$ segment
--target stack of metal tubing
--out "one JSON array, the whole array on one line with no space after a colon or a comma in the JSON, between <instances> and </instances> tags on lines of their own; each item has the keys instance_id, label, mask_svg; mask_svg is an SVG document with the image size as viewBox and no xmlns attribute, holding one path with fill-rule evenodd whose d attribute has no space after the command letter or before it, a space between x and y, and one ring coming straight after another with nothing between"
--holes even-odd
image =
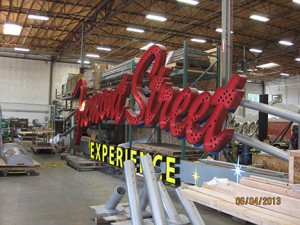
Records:
<instances>
[{"instance_id":1,"label":"stack of metal tubing","mask_svg":"<svg viewBox=\"0 0 300 225\"><path fill-rule=\"evenodd\" d=\"M138 225L153 224L157 225L178 224L185 224L204 225L204 222L193 202L183 197L181 193L182 189L181 187L177 188L176 192L180 201L188 216L183 215L178 213L163 183L159 178L161 174L161 168L153 166L151 156L147 155L141 157L141 162L143 169L144 186L140 194L137 185L137 177L135 171L135 166L133 160L128 160L124 162L125 177L127 189L124 187L117 187L115 191L104 206L100 206L96 212L98 211L98 216L114 215L115 219L118 215L122 215L124 219L124 212L127 212L128 216L128 220L110 223L116 225L122 225L129 224ZM120 204L121 199L123 198L127 191L130 210L123 208L129 204Z\"/></svg>"}]
</instances>

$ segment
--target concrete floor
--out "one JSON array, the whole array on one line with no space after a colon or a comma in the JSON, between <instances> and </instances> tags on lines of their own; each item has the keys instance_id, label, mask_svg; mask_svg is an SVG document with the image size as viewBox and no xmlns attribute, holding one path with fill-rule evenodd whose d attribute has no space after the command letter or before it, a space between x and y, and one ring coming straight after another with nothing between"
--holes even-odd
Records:
<instances>
[{"instance_id":1,"label":"concrete floor","mask_svg":"<svg viewBox=\"0 0 300 225\"><path fill-rule=\"evenodd\" d=\"M59 154L54 155L50 154L42 154L34 155L30 150L29 154L37 161L41 163L42 167L41 173L37 176L17 175L9 175L6 177L0 175L0 225L89 225L95 224L92 219L96 216L88 206L105 204L110 195L118 185L126 187L123 175L112 175L107 171L87 171L79 172L64 164L56 168L46 166L48 162L66 162L61 160ZM228 225L243 224L234 221L231 216L221 213L209 208L198 205L199 211L207 225ZM168 187L168 190L178 209L180 214L183 210L177 199L174 189ZM123 202L127 202L127 198L123 198Z\"/></svg>"}]
</instances>

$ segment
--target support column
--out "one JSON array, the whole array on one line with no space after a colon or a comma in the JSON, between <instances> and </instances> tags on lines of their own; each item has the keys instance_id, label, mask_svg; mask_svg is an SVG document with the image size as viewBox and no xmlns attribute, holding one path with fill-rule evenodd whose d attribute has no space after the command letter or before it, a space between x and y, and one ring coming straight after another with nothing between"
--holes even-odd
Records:
<instances>
[{"instance_id":1,"label":"support column","mask_svg":"<svg viewBox=\"0 0 300 225\"><path fill-rule=\"evenodd\" d=\"M232 74L231 57L231 6L231 0L223 0L222 3L222 46L221 44L222 60L222 86L226 85L230 79Z\"/></svg>"},{"instance_id":2,"label":"support column","mask_svg":"<svg viewBox=\"0 0 300 225\"><path fill-rule=\"evenodd\" d=\"M81 62L80 69L80 74L84 74L84 71L85 67L84 69L85 53L86 42L85 35L85 22L83 22L82 25L82 30L81 45L81 56L80 58Z\"/></svg>"},{"instance_id":3,"label":"support column","mask_svg":"<svg viewBox=\"0 0 300 225\"><path fill-rule=\"evenodd\" d=\"M259 112L259 128L258 139L261 141L263 141L268 138L268 114L261 112ZM266 94L262 94L264 95L260 95L259 98L260 103L268 104L268 95Z\"/></svg>"}]
</instances>

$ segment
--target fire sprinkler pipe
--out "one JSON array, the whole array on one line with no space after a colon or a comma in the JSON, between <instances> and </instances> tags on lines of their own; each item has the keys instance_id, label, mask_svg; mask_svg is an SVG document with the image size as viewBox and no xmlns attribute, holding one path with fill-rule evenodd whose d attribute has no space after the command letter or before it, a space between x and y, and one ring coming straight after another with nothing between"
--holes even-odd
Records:
<instances>
[{"instance_id":1,"label":"fire sprinkler pipe","mask_svg":"<svg viewBox=\"0 0 300 225\"><path fill-rule=\"evenodd\" d=\"M152 214L155 225L167 225L166 219L161 198L159 191L156 174L152 163L152 159L150 155L146 155L141 157L141 161L143 169L144 179L147 186L148 192L148 198L150 203L151 209Z\"/></svg>"},{"instance_id":2,"label":"fire sprinkler pipe","mask_svg":"<svg viewBox=\"0 0 300 225\"><path fill-rule=\"evenodd\" d=\"M134 162L131 160L126 160L124 163L124 167L126 183L127 187L128 197L130 208L130 212L132 225L142 225L143 223L139 197L138 192L136 175Z\"/></svg>"},{"instance_id":3,"label":"fire sprinkler pipe","mask_svg":"<svg viewBox=\"0 0 300 225\"><path fill-rule=\"evenodd\" d=\"M181 192L183 189L182 187L178 187L177 189L176 187L176 192L178 196L180 201L184 208L187 213L190 220L193 225L205 225L205 224L194 203L190 200L185 198L181 193Z\"/></svg>"}]
</instances>

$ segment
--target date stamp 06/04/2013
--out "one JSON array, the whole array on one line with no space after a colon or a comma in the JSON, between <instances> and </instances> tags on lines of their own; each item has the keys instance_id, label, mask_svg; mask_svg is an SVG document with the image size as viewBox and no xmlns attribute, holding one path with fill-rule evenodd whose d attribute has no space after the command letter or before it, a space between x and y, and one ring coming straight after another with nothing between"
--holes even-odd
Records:
<instances>
[{"instance_id":1,"label":"date stamp 06/04/2013","mask_svg":"<svg viewBox=\"0 0 300 225\"><path fill-rule=\"evenodd\" d=\"M235 200L236 205L263 205L281 205L281 197L236 197Z\"/></svg>"}]
</instances>

